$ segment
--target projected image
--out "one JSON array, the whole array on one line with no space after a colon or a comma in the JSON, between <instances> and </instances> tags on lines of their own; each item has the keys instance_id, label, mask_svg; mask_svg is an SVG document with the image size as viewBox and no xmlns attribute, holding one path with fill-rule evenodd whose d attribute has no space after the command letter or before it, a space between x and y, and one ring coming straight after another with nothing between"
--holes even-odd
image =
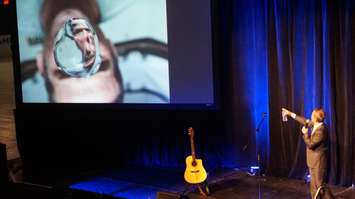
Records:
<instances>
[{"instance_id":1,"label":"projected image","mask_svg":"<svg viewBox=\"0 0 355 199\"><path fill-rule=\"evenodd\" d=\"M19 44L21 68L22 95L24 103L142 103L170 103L169 72L167 37L167 27L166 0L122 0L118 1L106 0L34 0L30 1L22 0L17 0L17 13Z\"/></svg>"}]
</instances>

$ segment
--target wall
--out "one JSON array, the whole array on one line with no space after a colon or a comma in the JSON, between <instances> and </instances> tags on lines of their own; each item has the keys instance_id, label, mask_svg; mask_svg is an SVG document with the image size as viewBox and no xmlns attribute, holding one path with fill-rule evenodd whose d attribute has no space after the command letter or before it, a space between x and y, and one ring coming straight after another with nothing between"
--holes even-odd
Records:
<instances>
[{"instance_id":1,"label":"wall","mask_svg":"<svg viewBox=\"0 0 355 199\"><path fill-rule=\"evenodd\" d=\"M12 63L10 45L10 41L9 36L0 36L0 97L0 142L7 145L7 157L9 160L18 158L19 154L17 149L15 129L13 113L13 109L15 108L14 85L13 67Z\"/></svg>"}]
</instances>

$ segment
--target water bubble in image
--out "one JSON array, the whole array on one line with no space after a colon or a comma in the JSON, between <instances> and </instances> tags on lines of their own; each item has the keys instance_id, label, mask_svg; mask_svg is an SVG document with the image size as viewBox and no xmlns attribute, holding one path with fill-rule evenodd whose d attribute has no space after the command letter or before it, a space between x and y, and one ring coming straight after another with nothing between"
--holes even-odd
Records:
<instances>
[{"instance_id":1,"label":"water bubble in image","mask_svg":"<svg viewBox=\"0 0 355 199\"><path fill-rule=\"evenodd\" d=\"M56 36L54 46L54 53L55 61L60 70L68 75L76 77L88 77L96 73L100 66L101 62L98 37L96 33L88 21L84 19L78 18L71 18L61 27Z\"/></svg>"}]
</instances>

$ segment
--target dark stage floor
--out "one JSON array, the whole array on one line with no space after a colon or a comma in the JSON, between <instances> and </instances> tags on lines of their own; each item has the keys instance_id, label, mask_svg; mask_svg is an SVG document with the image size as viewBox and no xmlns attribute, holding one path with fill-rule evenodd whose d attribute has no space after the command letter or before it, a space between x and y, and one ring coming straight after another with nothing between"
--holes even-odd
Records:
<instances>
[{"instance_id":1,"label":"dark stage floor","mask_svg":"<svg viewBox=\"0 0 355 199\"><path fill-rule=\"evenodd\" d=\"M183 178L183 171L179 171L166 169L148 168L132 168L90 177L70 184L71 189L87 191L107 195L132 199L153 199L157 197L157 192L167 192L179 194L183 193L186 188ZM271 177L258 177L252 176L247 173L240 170L220 170L209 173L208 181L212 193L209 198L222 199L233 199L237 198L244 199L252 199L256 198L271 199L309 199L308 184L301 180ZM354 187L347 188L343 187L336 187L332 186L331 189L338 199L347 198L355 198L355 191ZM191 199L196 198L200 198L193 187L186 192Z\"/></svg>"}]
</instances>

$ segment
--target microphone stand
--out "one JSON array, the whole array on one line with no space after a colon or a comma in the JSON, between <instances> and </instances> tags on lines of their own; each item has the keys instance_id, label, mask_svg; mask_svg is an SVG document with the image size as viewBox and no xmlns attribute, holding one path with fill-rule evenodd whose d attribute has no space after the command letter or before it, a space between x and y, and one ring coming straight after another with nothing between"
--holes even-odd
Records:
<instances>
[{"instance_id":1,"label":"microphone stand","mask_svg":"<svg viewBox=\"0 0 355 199\"><path fill-rule=\"evenodd\" d=\"M267 115L265 112L262 114L262 118L259 122L255 131L256 131L255 136L256 134L256 141L257 141L255 146L256 148L257 161L258 171L258 176L262 175L261 174L261 164L260 162L261 160L259 146L259 133L263 123Z\"/></svg>"}]
</instances>

